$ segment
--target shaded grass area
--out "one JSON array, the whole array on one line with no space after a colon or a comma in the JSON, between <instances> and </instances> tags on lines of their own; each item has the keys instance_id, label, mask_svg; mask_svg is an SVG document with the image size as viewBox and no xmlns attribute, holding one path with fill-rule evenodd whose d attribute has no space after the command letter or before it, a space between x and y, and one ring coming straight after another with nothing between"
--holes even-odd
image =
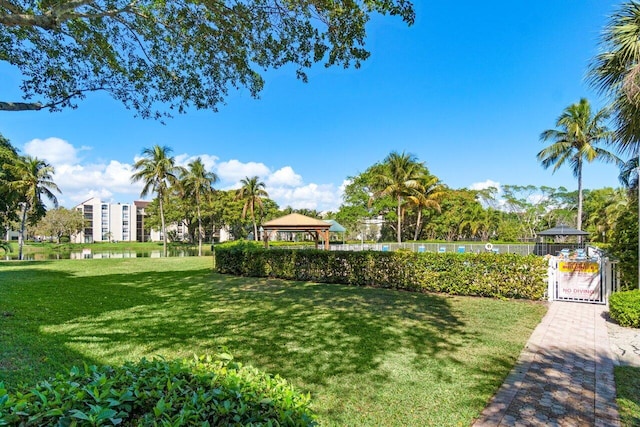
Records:
<instances>
[{"instance_id":1,"label":"shaded grass area","mask_svg":"<svg viewBox=\"0 0 640 427\"><path fill-rule=\"evenodd\" d=\"M628 366L616 366L614 372L617 391L617 402L620 414L622 427L635 427L640 426L640 368Z\"/></svg>"},{"instance_id":2,"label":"shaded grass area","mask_svg":"<svg viewBox=\"0 0 640 427\"><path fill-rule=\"evenodd\" d=\"M542 304L423 294L347 286L222 276L211 272L211 258L188 258L75 260L29 263L0 263L0 380L13 389L22 381L30 383L82 362L116 364L146 356L182 357L216 352L225 347L241 361L291 380L299 390L311 392L315 409L323 425L469 425L504 380L530 334L547 309Z\"/></svg>"}]
</instances>

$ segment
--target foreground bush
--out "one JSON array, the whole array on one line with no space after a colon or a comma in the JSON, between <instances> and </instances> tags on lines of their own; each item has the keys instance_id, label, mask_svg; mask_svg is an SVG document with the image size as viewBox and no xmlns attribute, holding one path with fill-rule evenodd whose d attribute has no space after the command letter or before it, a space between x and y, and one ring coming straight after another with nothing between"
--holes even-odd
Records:
<instances>
[{"instance_id":1,"label":"foreground bush","mask_svg":"<svg viewBox=\"0 0 640 427\"><path fill-rule=\"evenodd\" d=\"M632 291L626 291L614 293L609 297L609 310L611 318L617 322L622 326L640 328L640 290L637 289Z\"/></svg>"},{"instance_id":2,"label":"foreground bush","mask_svg":"<svg viewBox=\"0 0 640 427\"><path fill-rule=\"evenodd\" d=\"M8 394L0 382L0 425L48 425L69 426L78 425L167 426L264 425L301 426L316 425L309 409L309 397L295 392L286 381L278 377L272 377L255 369L232 362L230 356L221 355L215 360L208 358L174 361L146 360L117 367L86 367L82 370L73 368L67 376L61 375L14 394Z\"/></svg>"},{"instance_id":3,"label":"foreground bush","mask_svg":"<svg viewBox=\"0 0 640 427\"><path fill-rule=\"evenodd\" d=\"M381 287L414 291L430 291L461 295L507 298L520 298L536 300L543 298L547 287L547 260L536 256L521 256L516 254L468 253L419 253L363 251L359 252L339 251L273 249L267 250L241 246L230 246L216 250L216 266L219 273L258 277L271 277L293 280Z\"/></svg>"}]
</instances>

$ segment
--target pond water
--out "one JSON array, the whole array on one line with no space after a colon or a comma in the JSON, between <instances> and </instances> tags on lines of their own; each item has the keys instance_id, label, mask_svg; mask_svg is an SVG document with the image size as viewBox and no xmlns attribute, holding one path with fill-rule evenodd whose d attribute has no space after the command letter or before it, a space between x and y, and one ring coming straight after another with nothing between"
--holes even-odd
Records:
<instances>
[{"instance_id":1,"label":"pond water","mask_svg":"<svg viewBox=\"0 0 640 427\"><path fill-rule=\"evenodd\" d=\"M162 250L144 251L93 251L90 249L85 249L81 251L64 252L30 253L23 256L23 260L33 260L37 261L46 260L73 259L96 259L119 258L159 258L163 257ZM197 256L198 252L197 247L193 249L168 249L168 257L182 257ZM9 260L18 260L18 252L13 252L6 254L0 259ZM211 250L203 248L203 256L211 256Z\"/></svg>"}]
</instances>

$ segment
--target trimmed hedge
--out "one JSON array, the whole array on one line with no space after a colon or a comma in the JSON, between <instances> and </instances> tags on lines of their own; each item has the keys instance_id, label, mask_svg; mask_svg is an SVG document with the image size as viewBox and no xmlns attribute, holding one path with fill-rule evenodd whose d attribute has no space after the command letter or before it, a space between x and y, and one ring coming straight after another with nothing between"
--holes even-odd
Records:
<instances>
[{"instance_id":1,"label":"trimmed hedge","mask_svg":"<svg viewBox=\"0 0 640 427\"><path fill-rule=\"evenodd\" d=\"M629 327L640 328L640 290L636 289L631 291L625 291L613 293L609 298L609 310L611 318L617 322L622 326Z\"/></svg>"},{"instance_id":2,"label":"trimmed hedge","mask_svg":"<svg viewBox=\"0 0 640 427\"><path fill-rule=\"evenodd\" d=\"M370 286L423 292L429 291L460 295L506 298L519 298L537 300L544 297L547 286L547 261L541 257L512 254L472 253L419 253L362 251L358 252L340 251L274 249L266 250L253 246L237 245L216 249L216 271L225 274L259 277L272 277L290 280L348 284L358 286Z\"/></svg>"},{"instance_id":3,"label":"trimmed hedge","mask_svg":"<svg viewBox=\"0 0 640 427\"><path fill-rule=\"evenodd\" d=\"M108 426L114 425L131 426L186 426L246 426L309 426L317 425L309 408L309 396L298 394L283 378L270 376L255 369L232 362L231 356L223 354L214 359L203 357L186 360L169 361L143 359L137 363L128 363L121 367L95 367L74 368L65 376L60 374L29 389L10 395L0 381L0 425L38 426L43 425L72 426L77 425Z\"/></svg>"}]
</instances>

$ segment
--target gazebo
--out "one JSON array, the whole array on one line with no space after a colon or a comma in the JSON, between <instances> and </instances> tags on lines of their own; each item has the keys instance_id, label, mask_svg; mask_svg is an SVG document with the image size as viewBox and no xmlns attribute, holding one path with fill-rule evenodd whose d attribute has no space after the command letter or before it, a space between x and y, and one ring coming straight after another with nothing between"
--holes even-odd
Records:
<instances>
[{"instance_id":1,"label":"gazebo","mask_svg":"<svg viewBox=\"0 0 640 427\"><path fill-rule=\"evenodd\" d=\"M346 232L346 228L334 220L323 220L326 222L330 224L332 226L328 229L330 233L342 233L342 240L344 243L344 235Z\"/></svg>"},{"instance_id":2,"label":"gazebo","mask_svg":"<svg viewBox=\"0 0 640 427\"><path fill-rule=\"evenodd\" d=\"M329 230L332 224L328 222L296 213L294 213L266 222L262 224L263 234L263 239L266 247L268 247L270 234L275 231L298 232L305 232L311 235L315 241L316 249L318 248L321 238L324 242L324 249L329 250Z\"/></svg>"},{"instance_id":3,"label":"gazebo","mask_svg":"<svg viewBox=\"0 0 640 427\"><path fill-rule=\"evenodd\" d=\"M540 241L535 243L534 254L539 255L554 254L559 251L566 248L570 249L583 248L584 244L582 238L589 235L589 233L562 224L550 229L542 231L536 234L540 237ZM579 243L566 243L558 242L559 238L569 237L567 236L574 236L579 237ZM553 238L553 242L551 243L544 241L545 237Z\"/></svg>"}]
</instances>

